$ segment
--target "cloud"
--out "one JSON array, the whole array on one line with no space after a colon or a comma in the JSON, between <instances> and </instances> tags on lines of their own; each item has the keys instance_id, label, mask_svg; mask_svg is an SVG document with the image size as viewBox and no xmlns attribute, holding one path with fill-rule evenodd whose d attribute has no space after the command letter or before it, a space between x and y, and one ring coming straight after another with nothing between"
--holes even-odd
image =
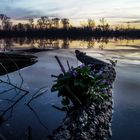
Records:
<instances>
[{"instance_id":1,"label":"cloud","mask_svg":"<svg viewBox=\"0 0 140 140\"><path fill-rule=\"evenodd\" d=\"M72 0L68 1L64 0L0 0L0 12L3 13L7 14L7 15L15 18L31 16L39 16L44 15L54 17L65 17L77 19L90 18L103 18L101 17L110 18L140 18L139 14L140 12L140 1L138 0L106 0L108 1L102 0Z\"/></svg>"},{"instance_id":2,"label":"cloud","mask_svg":"<svg viewBox=\"0 0 140 140\"><path fill-rule=\"evenodd\" d=\"M38 11L30 10L19 8L17 8L5 7L5 11L4 9L5 13L4 11L3 13L10 17L15 18L20 18L26 16L39 16L43 14Z\"/></svg>"},{"instance_id":3,"label":"cloud","mask_svg":"<svg viewBox=\"0 0 140 140\"><path fill-rule=\"evenodd\" d=\"M139 23L140 23L140 20L134 20L130 21L126 21L121 23L135 23L133 24L137 23L136 24Z\"/></svg>"}]
</instances>

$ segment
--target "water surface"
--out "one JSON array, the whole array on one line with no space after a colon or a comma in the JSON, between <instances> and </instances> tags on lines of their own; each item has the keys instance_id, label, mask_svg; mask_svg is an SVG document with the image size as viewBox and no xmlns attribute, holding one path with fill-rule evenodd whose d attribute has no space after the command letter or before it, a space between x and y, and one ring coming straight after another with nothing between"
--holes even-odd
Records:
<instances>
[{"instance_id":1,"label":"water surface","mask_svg":"<svg viewBox=\"0 0 140 140\"><path fill-rule=\"evenodd\" d=\"M136 140L140 139L139 128L140 130L140 101L139 103L140 95L140 70L140 40L122 40L110 39L112 40L105 39L95 40L95 39L86 41L78 40L54 40L46 39L42 40L16 39L9 39L5 40L0 40L0 47L1 51L17 51L22 49L37 48L47 49L51 49L50 51L46 51L37 53L33 53L38 57L38 62L31 66L21 69L20 72L24 80L22 87L31 92L20 101L13 109L12 115L8 121L3 124L0 128L0 132L3 136L9 140L22 139L26 137L28 125L32 128L33 139L36 140L41 139L45 139L48 134L51 134L52 130L56 128L60 125L62 121L66 114L57 110L52 107L52 105L56 105L61 107L61 99L57 97L57 93L51 93L50 89L53 83L54 78L51 77L51 74L59 74L61 71L54 57L56 54L60 58L66 69L68 69L66 63L67 59L69 61L70 65L76 67L79 63L75 57L74 50L79 49L96 58L106 61L109 59L117 60L118 62L116 67L117 75L113 90L114 107L114 111L112 125L113 135L111 140ZM47 91L43 95L33 101L31 105L39 117L40 121L38 119L32 110L31 110L25 105L36 91L44 86ZM0 101L1 107L7 107L11 103L7 103L1 99L6 98L10 99L15 95L15 91L12 91L7 94L0 95ZM9 74L10 79L14 83L20 85L21 79L17 71ZM0 85L0 90L1 92L9 87L4 85ZM7 75L0 77L2 79L7 80ZM40 124L43 123L47 128L47 129Z\"/></svg>"}]
</instances>

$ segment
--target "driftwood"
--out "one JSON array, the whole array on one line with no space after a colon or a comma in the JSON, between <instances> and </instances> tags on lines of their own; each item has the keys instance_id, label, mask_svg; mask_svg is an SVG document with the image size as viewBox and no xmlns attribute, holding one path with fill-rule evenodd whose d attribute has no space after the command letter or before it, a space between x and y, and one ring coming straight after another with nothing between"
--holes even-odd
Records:
<instances>
[{"instance_id":1,"label":"driftwood","mask_svg":"<svg viewBox=\"0 0 140 140\"><path fill-rule=\"evenodd\" d=\"M76 56L78 60L86 65L91 64L93 64L101 66L107 65L110 63L107 63L98 59L91 57L87 55L85 55L87 54L79 51L80 50L75 50Z\"/></svg>"}]
</instances>

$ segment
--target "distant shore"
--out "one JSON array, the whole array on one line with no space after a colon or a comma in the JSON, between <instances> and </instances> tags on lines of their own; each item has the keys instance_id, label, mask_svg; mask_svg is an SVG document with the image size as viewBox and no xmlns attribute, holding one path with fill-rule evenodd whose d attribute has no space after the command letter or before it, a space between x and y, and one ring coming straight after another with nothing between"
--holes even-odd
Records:
<instances>
[{"instance_id":1,"label":"distant shore","mask_svg":"<svg viewBox=\"0 0 140 140\"><path fill-rule=\"evenodd\" d=\"M113 30L114 29L103 30L96 28L95 29L89 28L78 28L72 27L70 28L64 28L56 29L58 28L44 29L39 29L21 30L0 30L0 38L13 38L13 37L17 38L21 37L20 38L24 37L31 38L52 38L56 39L60 38L77 39L88 39L93 38L93 37L98 39L99 38L105 37L108 38L122 38L127 39L131 38L135 39L140 38L140 29L131 29Z\"/></svg>"}]
</instances>

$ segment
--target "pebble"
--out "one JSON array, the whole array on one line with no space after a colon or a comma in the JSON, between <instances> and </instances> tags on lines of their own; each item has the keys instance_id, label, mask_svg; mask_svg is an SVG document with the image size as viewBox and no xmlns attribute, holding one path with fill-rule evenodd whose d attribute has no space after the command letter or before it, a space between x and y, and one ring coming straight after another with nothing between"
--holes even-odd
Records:
<instances>
[{"instance_id":1,"label":"pebble","mask_svg":"<svg viewBox=\"0 0 140 140\"><path fill-rule=\"evenodd\" d=\"M99 104L92 103L88 103L84 106L67 116L67 118L63 124L58 129L54 131L52 137L48 140L106 140L111 136L112 136L111 126L112 110L113 103L112 98L112 85L116 75L115 69L113 68L109 65L109 66L102 67L97 73L96 71L96 75L101 75L103 79L103 82L107 82L108 86L107 87L103 89L99 89L99 93L101 93L103 92L108 95L108 99ZM92 73L95 74L95 72Z\"/></svg>"}]
</instances>

